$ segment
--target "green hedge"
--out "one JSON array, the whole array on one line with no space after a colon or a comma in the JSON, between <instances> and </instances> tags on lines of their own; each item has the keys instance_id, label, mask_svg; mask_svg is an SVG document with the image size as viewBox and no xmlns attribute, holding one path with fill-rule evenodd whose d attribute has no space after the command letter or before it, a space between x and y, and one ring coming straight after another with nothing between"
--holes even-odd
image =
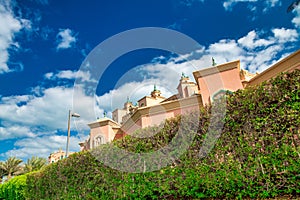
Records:
<instances>
[{"instance_id":1,"label":"green hedge","mask_svg":"<svg viewBox=\"0 0 300 200\"><path fill-rule=\"evenodd\" d=\"M0 185L0 199L11 200L21 200L25 199L25 195L26 181L27 175L21 175L16 177L15 177L5 183Z\"/></svg>"},{"instance_id":2,"label":"green hedge","mask_svg":"<svg viewBox=\"0 0 300 200\"><path fill-rule=\"evenodd\" d=\"M50 165L40 172L28 175L27 180L26 194L28 199L188 199L211 198L227 199L238 198L270 198L279 196L296 197L300 195L300 71L296 70L289 74L283 74L269 82L227 95L226 113L221 135L212 151L203 159L199 159L200 150L211 118L219 117L211 114L211 108L204 108L199 111L199 118L195 121L195 113L167 120L164 126L157 134L147 138L139 138L128 136L111 144L103 146L95 151L105 156L106 150L110 145L114 145L136 153L151 152L167 145L177 133L180 125L184 132L196 128L196 136L188 151L178 159L174 161L172 165L153 172L141 173L127 173L112 169L102 164L94 158L90 152L83 152L71 155L69 158ZM141 130L135 134L146 134L151 135L157 131L159 127L154 127ZM113 155L110 159L119 159ZM222 109L217 104L216 109ZM155 164L160 164L159 159ZM215 123L216 128L220 125ZM183 119L185 123L180 123Z\"/></svg>"}]
</instances>

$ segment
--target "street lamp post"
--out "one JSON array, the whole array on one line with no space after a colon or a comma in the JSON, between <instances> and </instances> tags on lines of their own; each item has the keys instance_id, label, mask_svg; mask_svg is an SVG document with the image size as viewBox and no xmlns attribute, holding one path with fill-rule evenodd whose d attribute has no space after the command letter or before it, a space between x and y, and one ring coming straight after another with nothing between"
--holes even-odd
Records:
<instances>
[{"instance_id":1,"label":"street lamp post","mask_svg":"<svg viewBox=\"0 0 300 200\"><path fill-rule=\"evenodd\" d=\"M80 117L80 115L76 113L71 113L71 110L69 110L68 121L68 134L67 138L66 153L66 157L68 157L69 149L70 132L70 123L71 117L76 117L76 118Z\"/></svg>"}]
</instances>

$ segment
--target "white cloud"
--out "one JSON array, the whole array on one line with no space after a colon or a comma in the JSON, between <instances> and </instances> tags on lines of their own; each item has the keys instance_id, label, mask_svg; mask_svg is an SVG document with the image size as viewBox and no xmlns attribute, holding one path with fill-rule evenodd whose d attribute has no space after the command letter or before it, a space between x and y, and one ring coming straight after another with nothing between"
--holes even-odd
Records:
<instances>
[{"instance_id":1,"label":"white cloud","mask_svg":"<svg viewBox=\"0 0 300 200\"><path fill-rule=\"evenodd\" d=\"M42 96L36 96L33 94L22 97L27 100L22 100L18 97L11 96L2 98L0 108L2 112L0 114L0 119L6 121L13 122L19 124L23 124L29 126L45 126L49 128L56 129L65 129L64 116L68 111L71 106L72 94L72 88L56 87L53 88L49 88L44 90ZM5 100L10 98L10 101Z\"/></svg>"},{"instance_id":2,"label":"white cloud","mask_svg":"<svg viewBox=\"0 0 300 200\"><path fill-rule=\"evenodd\" d=\"M35 96L35 94L20 96L16 96L2 97L0 100L1 104L0 105L1 114L0 112L0 119L11 123L22 124L29 127L40 126L44 127L50 130L58 130L56 129L66 130L67 126L66 127L67 122L66 122L68 115L68 109L72 108L73 96L73 88L57 87L44 89L41 96ZM88 101L88 103L94 102L93 97L87 96L82 92L79 100L82 105L86 105ZM93 113L87 113L86 108L83 107L79 110L75 111L86 116L88 116ZM84 122L90 122L87 120L93 120L93 118L91 117Z\"/></svg>"},{"instance_id":3,"label":"white cloud","mask_svg":"<svg viewBox=\"0 0 300 200\"><path fill-rule=\"evenodd\" d=\"M44 76L45 78L50 80L61 79L67 79L69 80L80 79L81 82L98 82L92 78L90 73L87 71L81 71L63 70L56 73L50 72L45 74Z\"/></svg>"},{"instance_id":4,"label":"white cloud","mask_svg":"<svg viewBox=\"0 0 300 200\"><path fill-rule=\"evenodd\" d=\"M264 47L269 45L273 43L275 41L264 39L260 39L256 32L254 31L250 31L247 35L239 39L238 42L241 45L249 49L253 49L257 47Z\"/></svg>"},{"instance_id":5,"label":"white cloud","mask_svg":"<svg viewBox=\"0 0 300 200\"><path fill-rule=\"evenodd\" d=\"M19 140L14 144L16 148L13 149L1 154L0 155L6 157L15 156L24 160L33 156L43 157L47 158L50 154L51 153L55 152L61 149L65 152L67 138L66 136L56 135L53 135L49 136L45 136L33 138L27 138ZM70 152L74 152L79 151L79 147L78 143L82 140L78 137L72 137L71 135L70 140L70 144L69 148Z\"/></svg>"},{"instance_id":6,"label":"white cloud","mask_svg":"<svg viewBox=\"0 0 300 200\"><path fill-rule=\"evenodd\" d=\"M43 76L47 79L52 79L54 77L54 73L52 72L48 72L50 73L47 73Z\"/></svg>"},{"instance_id":7,"label":"white cloud","mask_svg":"<svg viewBox=\"0 0 300 200\"><path fill-rule=\"evenodd\" d=\"M10 67L9 60L9 49L13 47L14 48L18 49L19 48L19 44L18 43L14 41L14 38L17 33L21 31L22 28L30 29L31 25L30 21L25 19L21 19L15 16L12 9L10 3L12 2L8 1L0 0L0 54L0 74L2 73L6 73L11 71L15 71L14 67L15 67L19 68L16 70L19 70L20 65L11 65Z\"/></svg>"},{"instance_id":8,"label":"white cloud","mask_svg":"<svg viewBox=\"0 0 300 200\"><path fill-rule=\"evenodd\" d=\"M58 45L57 46L57 50L62 49L66 49L72 47L73 44L76 43L77 40L75 35L74 34L72 30L68 29L60 29L60 31L57 35L57 41Z\"/></svg>"},{"instance_id":9,"label":"white cloud","mask_svg":"<svg viewBox=\"0 0 300 200\"><path fill-rule=\"evenodd\" d=\"M32 94L16 96L5 96L0 97L0 122L0 140L4 141L9 139L18 138L14 149L2 154L1 156L8 156L12 155L20 157L29 157L33 155L44 156L48 156L51 152L56 150L61 147L64 148L66 139L65 136L57 136L58 131L62 133L67 133L68 110L72 108L73 96L73 88L57 87L50 88L38 88L31 91L38 91L38 94L32 93ZM74 118L72 118L71 125L71 130L75 132L76 136L71 141L72 144L70 150L75 151L79 150L78 142L86 137L88 133L87 123L95 120L95 112L102 115L103 111L102 109L93 106L92 109L88 109L85 105L94 105L94 96L87 96L80 88L80 93L77 97L76 112L82 116L75 122Z\"/></svg>"},{"instance_id":10,"label":"white cloud","mask_svg":"<svg viewBox=\"0 0 300 200\"><path fill-rule=\"evenodd\" d=\"M277 28L273 29L272 30L273 34L274 32L274 37L280 41L278 42L293 42L297 41L298 36L298 32L294 29Z\"/></svg>"},{"instance_id":11,"label":"white cloud","mask_svg":"<svg viewBox=\"0 0 300 200\"><path fill-rule=\"evenodd\" d=\"M240 48L238 46L235 40L227 40L223 39L218 42L210 45L209 48L209 50L210 54L214 54L221 55L225 57L227 57L233 55L237 56L241 54L243 50Z\"/></svg>"},{"instance_id":12,"label":"white cloud","mask_svg":"<svg viewBox=\"0 0 300 200\"><path fill-rule=\"evenodd\" d=\"M274 34L264 38L260 38L259 32L254 31L250 31L247 35L237 40L221 40L214 44L210 45L206 52L209 52L212 57L219 63L240 59L241 61L241 67L249 69L252 73L259 72L264 70L276 61L276 57L277 59L283 51L288 51L288 47L293 48L293 42L297 40L299 36L295 29L274 28L270 33Z\"/></svg>"},{"instance_id":13,"label":"white cloud","mask_svg":"<svg viewBox=\"0 0 300 200\"><path fill-rule=\"evenodd\" d=\"M3 140L16 138L25 137L34 137L35 135L30 129L29 127L16 125L10 124L9 126L5 127L0 127L0 141Z\"/></svg>"},{"instance_id":14,"label":"white cloud","mask_svg":"<svg viewBox=\"0 0 300 200\"><path fill-rule=\"evenodd\" d=\"M300 26L300 6L297 6L293 11L293 12L296 16L292 19L292 23L296 26L295 27L299 28Z\"/></svg>"}]
</instances>

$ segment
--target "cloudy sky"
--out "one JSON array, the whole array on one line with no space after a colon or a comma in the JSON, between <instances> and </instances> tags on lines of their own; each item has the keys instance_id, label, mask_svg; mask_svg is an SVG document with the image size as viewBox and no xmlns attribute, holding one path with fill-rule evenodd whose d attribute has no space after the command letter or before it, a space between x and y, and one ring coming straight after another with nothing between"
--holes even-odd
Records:
<instances>
[{"instance_id":1,"label":"cloudy sky","mask_svg":"<svg viewBox=\"0 0 300 200\"><path fill-rule=\"evenodd\" d=\"M151 91L155 83L163 95L167 97L176 92L178 81L182 72L192 77L192 71L210 66L212 56L218 64L239 59L243 68L253 72L261 72L282 58L299 49L300 6L291 12L287 12L287 8L294 0L166 0L98 1L94 0L80 1L36 0L20 1L0 0L0 162L10 156L16 156L25 160L33 155L45 157L60 148L65 149L66 145L68 110L72 109L84 116L71 123L71 151L79 151L78 142L88 138L88 129L85 124L102 116L105 110L109 115L115 108L120 107L128 97L134 102ZM90 67L87 58L98 45L117 34L140 27L159 27L177 31L195 40L198 44L193 51L179 55L165 50L153 49L140 49L118 56L97 79L87 70L80 70ZM114 49L121 49L124 43L112 45ZM98 60L100 68L102 61Z\"/></svg>"}]
</instances>

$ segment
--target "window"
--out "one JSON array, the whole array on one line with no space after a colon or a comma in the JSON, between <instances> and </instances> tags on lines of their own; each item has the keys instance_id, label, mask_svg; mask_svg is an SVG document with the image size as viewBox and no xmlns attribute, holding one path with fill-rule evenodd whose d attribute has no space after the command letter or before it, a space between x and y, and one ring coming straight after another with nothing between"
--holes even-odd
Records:
<instances>
[{"instance_id":1,"label":"window","mask_svg":"<svg viewBox=\"0 0 300 200\"><path fill-rule=\"evenodd\" d=\"M216 100L221 98L222 97L223 97L227 94L232 94L232 91L228 90L220 89L222 90L220 90L217 92L212 96L212 100Z\"/></svg>"},{"instance_id":2,"label":"window","mask_svg":"<svg viewBox=\"0 0 300 200\"><path fill-rule=\"evenodd\" d=\"M93 145L94 143L93 147L96 147L102 144L104 144L104 137L100 135L99 135L95 137L94 140Z\"/></svg>"}]
</instances>

